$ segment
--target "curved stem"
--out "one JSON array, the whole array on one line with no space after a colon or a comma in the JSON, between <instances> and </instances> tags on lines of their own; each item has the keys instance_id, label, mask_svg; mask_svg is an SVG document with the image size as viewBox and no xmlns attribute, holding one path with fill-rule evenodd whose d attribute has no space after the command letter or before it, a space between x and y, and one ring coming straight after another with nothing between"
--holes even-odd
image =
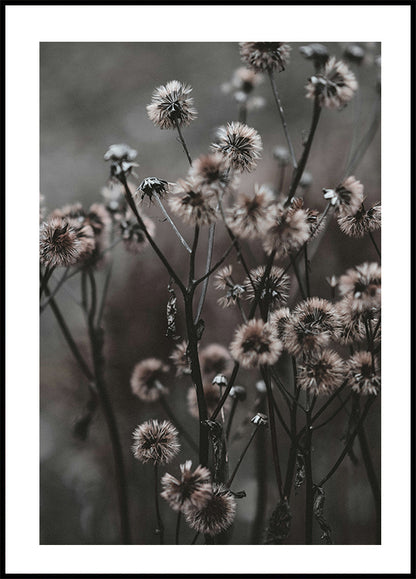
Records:
<instances>
[{"instance_id":1,"label":"curved stem","mask_svg":"<svg viewBox=\"0 0 416 579\"><path fill-rule=\"evenodd\" d=\"M309 155L311 147L316 130L319 120L321 112L321 108L319 104L318 98L315 98L311 125L308 138L304 148L302 156L296 169L293 176L292 182L290 186L289 193L286 201L285 206L289 205L296 192L299 183L305 168Z\"/></svg>"},{"instance_id":2,"label":"curved stem","mask_svg":"<svg viewBox=\"0 0 416 579\"><path fill-rule=\"evenodd\" d=\"M179 137L180 142L187 157L189 164L192 165L192 159L190 155L186 144L181 131L180 126L177 120L175 122L176 127Z\"/></svg>"},{"instance_id":3,"label":"curved stem","mask_svg":"<svg viewBox=\"0 0 416 579\"><path fill-rule=\"evenodd\" d=\"M192 251L188 244L181 234L178 229L169 215L160 198L158 194L154 192L153 196L157 201L162 212L180 241L185 248L190 254Z\"/></svg>"},{"instance_id":4,"label":"curved stem","mask_svg":"<svg viewBox=\"0 0 416 579\"><path fill-rule=\"evenodd\" d=\"M274 97L280 117L286 139L289 149L293 167L296 169L297 167L297 163L296 158L293 147L292 142L289 135L287 124L284 112L279 96L273 72L269 71L269 77Z\"/></svg>"},{"instance_id":5,"label":"curved stem","mask_svg":"<svg viewBox=\"0 0 416 579\"><path fill-rule=\"evenodd\" d=\"M134 202L133 197L127 183L124 173L121 173L118 177L124 187L127 201L129 206L133 212L139 224L151 246L167 270L170 275L175 281L178 286L184 295L186 290L184 285L170 264L149 233L138 211Z\"/></svg>"},{"instance_id":6,"label":"curved stem","mask_svg":"<svg viewBox=\"0 0 416 579\"><path fill-rule=\"evenodd\" d=\"M250 437L240 456L234 469L229 479L226 484L227 487L230 487L235 477L244 457L255 436L261 425L257 424Z\"/></svg>"}]
</instances>

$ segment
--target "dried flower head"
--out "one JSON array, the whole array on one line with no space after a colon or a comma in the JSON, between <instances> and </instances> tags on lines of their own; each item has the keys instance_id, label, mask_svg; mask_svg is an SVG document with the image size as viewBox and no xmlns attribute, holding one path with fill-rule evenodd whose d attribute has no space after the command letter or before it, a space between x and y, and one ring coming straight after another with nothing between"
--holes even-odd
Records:
<instances>
[{"instance_id":1,"label":"dried flower head","mask_svg":"<svg viewBox=\"0 0 416 579\"><path fill-rule=\"evenodd\" d=\"M361 395L377 395L380 389L381 381L380 372L377 358L372 356L370 352L366 351L358 351L348 360L348 383L353 391Z\"/></svg>"},{"instance_id":2,"label":"dried flower head","mask_svg":"<svg viewBox=\"0 0 416 579\"><path fill-rule=\"evenodd\" d=\"M335 57L331 57L324 66L322 73L318 73L310 78L309 82L306 87L307 91L307 98L313 99L317 98L320 105L329 108L341 108L352 99L358 86L355 76L342 61L336 61Z\"/></svg>"},{"instance_id":3,"label":"dried flower head","mask_svg":"<svg viewBox=\"0 0 416 579\"><path fill-rule=\"evenodd\" d=\"M353 298L351 304L354 309L362 311L374 307L380 307L381 301L381 269L379 264L367 262L353 268L349 269L345 274L340 277L339 284L339 290L342 296L349 296Z\"/></svg>"},{"instance_id":4,"label":"dried flower head","mask_svg":"<svg viewBox=\"0 0 416 579\"><path fill-rule=\"evenodd\" d=\"M211 149L215 152L219 152L227 162L230 168L238 172L253 170L256 165L262 150L262 141L260 136L256 130L247 126L246 124L238 122L232 122L224 126L220 127L217 132L217 142L211 145Z\"/></svg>"},{"instance_id":5,"label":"dried flower head","mask_svg":"<svg viewBox=\"0 0 416 579\"><path fill-rule=\"evenodd\" d=\"M104 156L104 160L111 161L111 176L117 176L123 173L127 175L132 171L133 167L137 167L139 165L133 161L137 156L137 151L133 149L128 145L124 144L116 144L110 146Z\"/></svg>"},{"instance_id":6,"label":"dried flower head","mask_svg":"<svg viewBox=\"0 0 416 579\"><path fill-rule=\"evenodd\" d=\"M308 60L312 60L316 68L318 69L324 66L328 60L329 57L327 48L325 45L318 43L312 43L308 45L301 46L299 50L302 55Z\"/></svg>"},{"instance_id":7,"label":"dried flower head","mask_svg":"<svg viewBox=\"0 0 416 579\"><path fill-rule=\"evenodd\" d=\"M172 461L174 457L178 454L180 447L178 440L178 432L171 422L165 420L162 422L152 419L138 426L133 433L133 441L132 450L134 455L139 461L144 463L151 462L155 464L166 464Z\"/></svg>"},{"instance_id":8,"label":"dried flower head","mask_svg":"<svg viewBox=\"0 0 416 579\"><path fill-rule=\"evenodd\" d=\"M186 521L192 529L202 534L207 534L213 536L225 531L232 523L234 519L236 510L236 503L234 497L224 485L220 484L214 484L212 495L204 507L198 508L191 506L186 508L185 513Z\"/></svg>"},{"instance_id":9,"label":"dried flower head","mask_svg":"<svg viewBox=\"0 0 416 579\"><path fill-rule=\"evenodd\" d=\"M223 374L219 374L215 375L212 381L212 385L216 385L221 388L223 387L227 387L228 383L227 377Z\"/></svg>"},{"instance_id":10,"label":"dried flower head","mask_svg":"<svg viewBox=\"0 0 416 579\"><path fill-rule=\"evenodd\" d=\"M225 308L236 305L243 295L246 289L240 284L236 284L229 287L226 292L225 295L218 298L217 302L221 307Z\"/></svg>"},{"instance_id":11,"label":"dried flower head","mask_svg":"<svg viewBox=\"0 0 416 579\"><path fill-rule=\"evenodd\" d=\"M107 185L101 189L101 194L104 200L105 206L107 210L113 219L118 219L126 209L126 202L124 194L124 187L120 181L113 178L108 180ZM129 188L133 189L135 185L128 183Z\"/></svg>"},{"instance_id":12,"label":"dried flower head","mask_svg":"<svg viewBox=\"0 0 416 579\"><path fill-rule=\"evenodd\" d=\"M167 194L169 185L167 181L154 177L146 177L140 184L136 191L136 192L140 194L141 200L148 196L149 202L151 202L154 194L155 194L162 198Z\"/></svg>"},{"instance_id":13,"label":"dried flower head","mask_svg":"<svg viewBox=\"0 0 416 579\"><path fill-rule=\"evenodd\" d=\"M309 392L314 395L329 394L340 387L345 377L345 362L334 352L325 348L324 350L314 353L307 357L299 369L297 378L299 386L304 390Z\"/></svg>"},{"instance_id":14,"label":"dried flower head","mask_svg":"<svg viewBox=\"0 0 416 579\"><path fill-rule=\"evenodd\" d=\"M330 200L331 205L335 207L337 211L341 216L350 215L354 215L360 208L364 200L363 192L364 188L360 181L357 180L354 176L350 176L339 185L335 189L323 189L324 198Z\"/></svg>"},{"instance_id":15,"label":"dried flower head","mask_svg":"<svg viewBox=\"0 0 416 579\"><path fill-rule=\"evenodd\" d=\"M373 309L357 309L354 304L354 296L348 295L334 305L339 317L339 332L337 339L342 345L349 345L362 341L365 337L365 321L370 322L374 315Z\"/></svg>"},{"instance_id":16,"label":"dried flower head","mask_svg":"<svg viewBox=\"0 0 416 579\"><path fill-rule=\"evenodd\" d=\"M194 179L189 178L186 180L180 180L174 185L169 202L170 207L173 212L180 216L183 221L191 225L204 225L209 224L217 218L217 200L212 191L206 190L197 183Z\"/></svg>"},{"instance_id":17,"label":"dried flower head","mask_svg":"<svg viewBox=\"0 0 416 579\"><path fill-rule=\"evenodd\" d=\"M170 358L176 368L176 376L185 375L191 374L191 370L190 361L188 354L188 344L186 339L179 344L178 343L170 356Z\"/></svg>"},{"instance_id":18,"label":"dried flower head","mask_svg":"<svg viewBox=\"0 0 416 579\"><path fill-rule=\"evenodd\" d=\"M271 314L269 322L275 330L278 338L282 343L285 348L286 336L286 330L287 326L291 319L291 313L289 308L285 307L276 310Z\"/></svg>"},{"instance_id":19,"label":"dried flower head","mask_svg":"<svg viewBox=\"0 0 416 579\"><path fill-rule=\"evenodd\" d=\"M245 42L240 44L240 55L245 65L257 71L264 71L271 72L275 70L279 72L284 71L288 62L291 48L288 44L281 42Z\"/></svg>"},{"instance_id":20,"label":"dried flower head","mask_svg":"<svg viewBox=\"0 0 416 579\"><path fill-rule=\"evenodd\" d=\"M250 271L250 278L247 277L244 282L246 299L253 301L257 298L271 308L273 308L284 304L289 296L290 284L290 280L289 276L285 274L282 268L275 266L272 267L268 276L264 280L265 269L264 265Z\"/></svg>"},{"instance_id":21,"label":"dried flower head","mask_svg":"<svg viewBox=\"0 0 416 579\"><path fill-rule=\"evenodd\" d=\"M87 224L64 218L57 217L53 217L41 224L40 231L40 260L43 265L49 267L66 267L81 263L94 252L95 244L94 233L91 227Z\"/></svg>"},{"instance_id":22,"label":"dried flower head","mask_svg":"<svg viewBox=\"0 0 416 579\"><path fill-rule=\"evenodd\" d=\"M161 381L167 373L169 369L161 360L154 358L149 358L138 363L134 368L130 381L130 383L133 393L142 400L148 402L153 402L159 399L161 395L167 393L167 388L163 385Z\"/></svg>"},{"instance_id":23,"label":"dried flower head","mask_svg":"<svg viewBox=\"0 0 416 579\"><path fill-rule=\"evenodd\" d=\"M310 188L312 184L313 180L312 174L308 172L304 171L300 179L299 183L299 187L305 190Z\"/></svg>"},{"instance_id":24,"label":"dried flower head","mask_svg":"<svg viewBox=\"0 0 416 579\"><path fill-rule=\"evenodd\" d=\"M198 509L202 509L210 499L212 495L212 488L210 471L206 467L199 466L192 472L192 461L188 460L184 464L180 465L181 475L179 480L167 473L162 477L161 481L162 491L161 495L168 503L171 508L176 511L181 511L189 507L193 507Z\"/></svg>"},{"instance_id":25,"label":"dried flower head","mask_svg":"<svg viewBox=\"0 0 416 579\"><path fill-rule=\"evenodd\" d=\"M216 271L218 272L215 275L214 287L217 289L227 289L225 288L235 285L231 277L232 275L232 265L228 265Z\"/></svg>"},{"instance_id":26,"label":"dried flower head","mask_svg":"<svg viewBox=\"0 0 416 579\"><path fill-rule=\"evenodd\" d=\"M325 227L326 223L326 218L321 215L318 210L314 210L309 208L305 208L303 199L299 197L293 199L290 208L290 212L294 213L297 211L304 210L306 213L306 220L308 224L309 228L309 240L316 238L319 234Z\"/></svg>"},{"instance_id":27,"label":"dried flower head","mask_svg":"<svg viewBox=\"0 0 416 579\"><path fill-rule=\"evenodd\" d=\"M230 346L230 350L233 357L236 360L245 368L253 368L259 365L267 364L272 365L278 360L282 351L282 344L278 339L271 325L260 320L253 319L238 328L235 333L234 339Z\"/></svg>"},{"instance_id":28,"label":"dried flower head","mask_svg":"<svg viewBox=\"0 0 416 579\"><path fill-rule=\"evenodd\" d=\"M266 236L264 242L264 250L269 253L276 249L278 255L285 255L290 252L298 250L309 238L310 232L310 227L307 212L303 209L292 210L290 207L285 209L282 205L276 205L276 210L273 215L273 223L270 228L266 231Z\"/></svg>"},{"instance_id":29,"label":"dried flower head","mask_svg":"<svg viewBox=\"0 0 416 579\"><path fill-rule=\"evenodd\" d=\"M350 215L340 216L337 221L342 232L350 237L361 238L368 233L379 230L381 227L381 207L380 203L377 203L367 210L366 211L363 205L355 214Z\"/></svg>"},{"instance_id":30,"label":"dried flower head","mask_svg":"<svg viewBox=\"0 0 416 579\"><path fill-rule=\"evenodd\" d=\"M194 160L188 174L195 184L206 191L206 193L211 193L215 195L221 195L232 189L236 184L236 179L235 175L231 170L226 160L220 153L214 153L201 156Z\"/></svg>"},{"instance_id":31,"label":"dried flower head","mask_svg":"<svg viewBox=\"0 0 416 579\"><path fill-rule=\"evenodd\" d=\"M193 105L193 98L189 96L192 90L190 86L184 84L176 80L172 80L165 85L157 88L153 93L151 103L147 107L147 112L150 119L155 125L162 129L173 129L177 126L188 125L197 117L197 112Z\"/></svg>"},{"instance_id":32,"label":"dried flower head","mask_svg":"<svg viewBox=\"0 0 416 579\"><path fill-rule=\"evenodd\" d=\"M244 67L240 67L234 71L231 81L222 85L223 91L227 93L232 92L241 92L247 95L251 93L256 86L260 84L263 80L263 75L251 69Z\"/></svg>"},{"instance_id":33,"label":"dried flower head","mask_svg":"<svg viewBox=\"0 0 416 579\"><path fill-rule=\"evenodd\" d=\"M256 184L254 195L240 194L237 199L236 203L227 212L227 216L226 220L228 225L237 237L253 239L261 236L265 230L271 227L273 222L273 206L274 198L269 189L265 186L258 187Z\"/></svg>"},{"instance_id":34,"label":"dried flower head","mask_svg":"<svg viewBox=\"0 0 416 579\"><path fill-rule=\"evenodd\" d=\"M119 223L122 238L125 247L128 252L136 254L140 252L148 245L148 241L143 229L137 221L130 208L129 207L125 214ZM146 228L151 237L154 237L155 231L155 223L141 212L141 217Z\"/></svg>"},{"instance_id":35,"label":"dried flower head","mask_svg":"<svg viewBox=\"0 0 416 579\"><path fill-rule=\"evenodd\" d=\"M246 388L244 386L238 385L234 385L230 390L229 396L239 401L245 401L247 396Z\"/></svg>"},{"instance_id":36,"label":"dried flower head","mask_svg":"<svg viewBox=\"0 0 416 579\"><path fill-rule=\"evenodd\" d=\"M220 390L217 385L214 385L210 382L206 382L203 386L205 400L206 402L208 415L212 414L216 408L220 399ZM195 418L199 419L199 414L196 390L195 386L188 389L187 397L188 409L190 414ZM224 406L224 411L228 411L229 407L229 400L228 398Z\"/></svg>"},{"instance_id":37,"label":"dried flower head","mask_svg":"<svg viewBox=\"0 0 416 579\"><path fill-rule=\"evenodd\" d=\"M252 418L251 418L250 422L256 425L267 426L268 422L268 416L262 413L258 413Z\"/></svg>"},{"instance_id":38,"label":"dried flower head","mask_svg":"<svg viewBox=\"0 0 416 579\"><path fill-rule=\"evenodd\" d=\"M200 351L200 363L201 371L204 376L209 378L219 374L226 374L230 371L232 363L231 357L227 349L221 345L216 343L211 343Z\"/></svg>"},{"instance_id":39,"label":"dried flower head","mask_svg":"<svg viewBox=\"0 0 416 579\"><path fill-rule=\"evenodd\" d=\"M331 338L335 338L339 330L339 321L336 310L327 300L314 297L305 300L297 305L291 318L285 326L285 346L292 355L297 355L301 353L311 353L327 345Z\"/></svg>"}]
</instances>

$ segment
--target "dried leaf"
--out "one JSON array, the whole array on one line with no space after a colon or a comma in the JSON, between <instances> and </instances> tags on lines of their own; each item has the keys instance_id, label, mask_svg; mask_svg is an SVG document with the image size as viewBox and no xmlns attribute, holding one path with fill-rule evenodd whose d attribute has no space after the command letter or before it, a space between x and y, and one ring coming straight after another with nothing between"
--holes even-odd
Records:
<instances>
[{"instance_id":1,"label":"dried leaf","mask_svg":"<svg viewBox=\"0 0 416 579\"><path fill-rule=\"evenodd\" d=\"M319 524L320 527L323 533L320 538L327 544L333 544L332 535L332 530L325 519L323 514L325 499L325 493L322 487L314 486L314 498L313 509L314 515Z\"/></svg>"},{"instance_id":2,"label":"dried leaf","mask_svg":"<svg viewBox=\"0 0 416 579\"><path fill-rule=\"evenodd\" d=\"M297 454L296 461L296 473L294 485L295 489L295 492L299 489L304 482L306 477L306 475L304 457L302 453L298 452Z\"/></svg>"},{"instance_id":3,"label":"dried leaf","mask_svg":"<svg viewBox=\"0 0 416 579\"><path fill-rule=\"evenodd\" d=\"M292 517L288 501L285 499L278 503L270 518L268 527L265 534L264 544L282 544L288 536L291 526L291 521Z\"/></svg>"}]
</instances>

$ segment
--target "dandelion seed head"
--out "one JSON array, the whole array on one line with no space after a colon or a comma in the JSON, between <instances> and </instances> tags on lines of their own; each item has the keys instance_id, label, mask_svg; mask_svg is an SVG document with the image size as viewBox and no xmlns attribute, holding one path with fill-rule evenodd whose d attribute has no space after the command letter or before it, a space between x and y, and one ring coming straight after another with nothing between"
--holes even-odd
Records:
<instances>
[{"instance_id":1,"label":"dandelion seed head","mask_svg":"<svg viewBox=\"0 0 416 579\"><path fill-rule=\"evenodd\" d=\"M294 211L279 204L276 206L276 210L273 216L273 224L266 232L263 245L266 252L270 253L275 249L277 254L282 256L299 249L309 238L310 226L307 213L304 209L299 209Z\"/></svg>"},{"instance_id":2,"label":"dandelion seed head","mask_svg":"<svg viewBox=\"0 0 416 579\"><path fill-rule=\"evenodd\" d=\"M161 495L168 503L171 508L176 511L182 511L189 507L201 509L205 506L212 496L212 488L210 471L206 468L199 465L193 472L192 469L192 461L188 460L184 464L180 465L181 475L179 480L167 473L162 477L161 481L162 491Z\"/></svg>"},{"instance_id":3,"label":"dandelion seed head","mask_svg":"<svg viewBox=\"0 0 416 579\"><path fill-rule=\"evenodd\" d=\"M157 400L168 392L167 388L163 385L162 381L168 372L169 367L160 360L155 358L150 358L142 361L135 365L130 381L132 391L137 397L146 402L153 402Z\"/></svg>"},{"instance_id":4,"label":"dandelion seed head","mask_svg":"<svg viewBox=\"0 0 416 579\"><path fill-rule=\"evenodd\" d=\"M94 233L91 227L87 224L78 222L74 220L58 217L52 217L40 225L40 260L43 265L49 267L66 267L81 263L94 252L95 244Z\"/></svg>"},{"instance_id":5,"label":"dandelion seed head","mask_svg":"<svg viewBox=\"0 0 416 579\"><path fill-rule=\"evenodd\" d=\"M147 107L147 112L150 119L154 125L162 129L173 129L177 126L188 125L197 117L197 112L195 108L193 99L190 95L192 89L190 86L176 80L172 80L165 85L156 88L152 96L151 102Z\"/></svg>"},{"instance_id":6,"label":"dandelion seed head","mask_svg":"<svg viewBox=\"0 0 416 579\"><path fill-rule=\"evenodd\" d=\"M348 383L353 391L361 395L377 395L380 389L381 381L380 371L377 357L374 357L374 367L371 353L367 351L358 351L348 360Z\"/></svg>"},{"instance_id":7,"label":"dandelion seed head","mask_svg":"<svg viewBox=\"0 0 416 579\"><path fill-rule=\"evenodd\" d=\"M194 160L188 174L198 188L206 189L206 193L216 195L222 195L231 190L236 186L237 181L236 176L230 168L226 159L219 153L211 153L213 154L203 155Z\"/></svg>"},{"instance_id":8,"label":"dandelion seed head","mask_svg":"<svg viewBox=\"0 0 416 579\"><path fill-rule=\"evenodd\" d=\"M245 368L253 368L259 365L267 364L272 365L278 360L282 351L282 344L278 339L271 325L260 320L253 319L238 328L235 333L234 338L230 346L230 351L233 358Z\"/></svg>"},{"instance_id":9,"label":"dandelion seed head","mask_svg":"<svg viewBox=\"0 0 416 579\"><path fill-rule=\"evenodd\" d=\"M315 297L305 300L297 305L289 321L285 326L285 346L291 355L298 355L302 353L311 353L320 349L327 345L331 338L335 339L339 331L339 320L336 309L327 300Z\"/></svg>"},{"instance_id":10,"label":"dandelion seed head","mask_svg":"<svg viewBox=\"0 0 416 579\"><path fill-rule=\"evenodd\" d=\"M252 171L255 167L262 151L262 141L260 136L256 130L243 123L237 122L232 122L224 126L220 127L217 132L217 142L211 145L212 150L221 154L227 163L229 167L237 172Z\"/></svg>"},{"instance_id":11,"label":"dandelion seed head","mask_svg":"<svg viewBox=\"0 0 416 579\"><path fill-rule=\"evenodd\" d=\"M206 504L202 508L198 508L191 506L186 508L185 513L186 521L192 529L202 534L207 534L213 536L218 534L230 527L234 519L236 510L236 501L228 489L223 485L214 483L212 495Z\"/></svg>"},{"instance_id":12,"label":"dandelion seed head","mask_svg":"<svg viewBox=\"0 0 416 579\"><path fill-rule=\"evenodd\" d=\"M216 198L212 191L204 189L193 179L189 178L186 180L179 180L174 186L169 201L170 208L175 213L186 223L190 225L206 225L211 223L216 220L217 216L217 209L216 211L217 202Z\"/></svg>"},{"instance_id":13,"label":"dandelion seed head","mask_svg":"<svg viewBox=\"0 0 416 579\"><path fill-rule=\"evenodd\" d=\"M291 49L289 45L283 42L245 42L240 44L240 52L241 58L244 64L255 71L264 72L272 72L276 70L280 72L284 71L288 63Z\"/></svg>"},{"instance_id":14,"label":"dandelion seed head","mask_svg":"<svg viewBox=\"0 0 416 579\"><path fill-rule=\"evenodd\" d=\"M136 459L143 463L152 462L155 464L165 464L170 463L180 450L180 445L178 441L178 432L171 422L164 420L163 422L153 419L138 426L133 433L133 440L132 451Z\"/></svg>"},{"instance_id":15,"label":"dandelion seed head","mask_svg":"<svg viewBox=\"0 0 416 579\"><path fill-rule=\"evenodd\" d=\"M346 105L353 97L355 92L358 88L358 84L354 74L349 69L342 61L336 61L335 57L331 57L326 63L322 71L311 77L306 87L307 91L306 97L312 99L317 98L320 105L329 108L335 108L339 109Z\"/></svg>"},{"instance_id":16,"label":"dandelion seed head","mask_svg":"<svg viewBox=\"0 0 416 579\"><path fill-rule=\"evenodd\" d=\"M225 374L229 373L232 363L231 357L227 349L223 346L217 343L213 343L200 350L200 363L201 371L204 377L212 378L214 375Z\"/></svg>"},{"instance_id":17,"label":"dandelion seed head","mask_svg":"<svg viewBox=\"0 0 416 579\"><path fill-rule=\"evenodd\" d=\"M272 309L282 305L286 302L289 295L290 285L290 279L288 275L284 273L282 268L275 266L272 267L269 274L265 280L263 279L265 272L265 267L261 266L250 271L250 277L245 278L244 285L246 299L253 301L257 298L268 305Z\"/></svg>"},{"instance_id":18,"label":"dandelion seed head","mask_svg":"<svg viewBox=\"0 0 416 579\"><path fill-rule=\"evenodd\" d=\"M341 386L345 378L345 363L338 354L328 349L313 353L304 360L303 364L299 366L297 380L300 387L314 395L329 394Z\"/></svg>"},{"instance_id":19,"label":"dandelion seed head","mask_svg":"<svg viewBox=\"0 0 416 579\"><path fill-rule=\"evenodd\" d=\"M381 268L377 262L369 263L367 262L348 270L339 278L339 289L341 296L349 296L353 298L351 304L354 309L362 311L374 307L380 307L381 303Z\"/></svg>"},{"instance_id":20,"label":"dandelion seed head","mask_svg":"<svg viewBox=\"0 0 416 579\"><path fill-rule=\"evenodd\" d=\"M259 187L255 186L254 195L242 194L239 195L234 206L228 210L226 220L228 225L236 236L251 239L260 237L264 231L272 226L274 209L273 205L274 198L269 188L263 185Z\"/></svg>"}]
</instances>

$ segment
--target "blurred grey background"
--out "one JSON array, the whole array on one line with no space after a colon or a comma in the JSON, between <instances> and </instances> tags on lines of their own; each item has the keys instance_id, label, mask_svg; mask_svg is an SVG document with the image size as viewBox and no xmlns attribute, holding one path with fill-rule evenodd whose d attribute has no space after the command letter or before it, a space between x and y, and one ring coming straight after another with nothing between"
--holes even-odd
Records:
<instances>
[{"instance_id":1,"label":"blurred grey background","mask_svg":"<svg viewBox=\"0 0 416 579\"><path fill-rule=\"evenodd\" d=\"M186 175L188 163L174 132L155 129L145 110L154 88L175 78L191 85L199 118L183 131L192 157L207 153L218 126L238 118L238 107L231 95L222 93L221 87L241 64L236 43L41 43L41 179L40 188L48 210L78 201L87 207L100 199L100 191L107 181L109 168L102 158L109 144L126 142L138 151L138 179L154 175L172 182ZM95 417L87 442L76 441L71 430L88 397L85 380L75 363L49 309L41 316L41 543L46 544L110 544L119 542L118 518L110 444L100 411ZM134 461L130 451L131 434L136 425L154 416L164 417L158 405L145 405L130 393L129 378L135 362L152 355L167 361L174 343L166 337L167 274L149 249L135 257L119 246L115 249L114 270L104 320L106 335L106 375L123 442L129 482L130 514L135 544L154 543L153 527L152 468ZM307 167L314 180L305 197L307 207L323 208L322 187L335 187L342 176L354 131L354 108L360 108L359 139L370 123L376 101L377 67L367 62L360 67L352 66L361 87L358 99L341 112L324 109ZM348 459L327 485L326 514L337 544L362 544L374 542L374 519L372 498L361 462L356 466ZM347 239L332 221L312 263L311 283L314 295L329 298L326 276L339 275L349 266L378 259L369 240ZM293 43L290 65L276 79L298 158L302 150L302 140L309 128L313 102L305 98L305 85L314 67L299 54L299 44ZM247 124L260 131L265 149L256 171L243 177L240 190L250 192L256 183L275 184L279 173L271 152L276 145L285 146L284 136L267 77L255 92L267 100L264 108L249 113ZM232 543L250 543L250 527L254 511L256 485L251 448L236 479L237 488L246 489L247 497L239 502ZM210 284L203 316L207 323L202 345L216 341L228 347L239 319L237 311L220 309L215 303L219 295ZM327 471L341 450L346 418L342 416L314 436L314 467L318 479ZM85 323L79 303L79 282L76 277L59 293L58 302L67 317L74 336L87 357L89 349ZM379 131L354 175L364 183L368 204L381 200ZM155 207L143 209L155 222L158 242L182 275L185 271L182 246L177 243ZM197 436L197 423L185 410L188 380L176 378L170 373L171 404L193 435ZM293 526L287 543L303 543L303 488L293 502ZM369 419L367 431L377 464L380 454L378 402ZM250 397L238 413L235 425L250 411L256 372L242 372L237 380L248 388ZM185 458L195 458L184 441L181 456L165 469L174 475ZM165 503L162 507L169 538L173 539L175 517ZM218 230L215 256L220 256L227 245L226 234ZM326 43L331 54L341 57L346 44ZM270 483L267 514L275 507L277 496ZM234 462L247 439L241 439L230 452ZM366 46L370 58L380 53L379 45ZM253 249L253 267L263 255L260 247ZM183 542L190 542L194 533L183 528ZM272 484L273 469L268 451L267 473ZM288 451L286 440L282 440L283 465ZM202 236L200 271L205 259ZM319 529L315 528L315 541L319 543ZM183 324L178 320L178 331L184 332Z\"/></svg>"}]
</instances>

